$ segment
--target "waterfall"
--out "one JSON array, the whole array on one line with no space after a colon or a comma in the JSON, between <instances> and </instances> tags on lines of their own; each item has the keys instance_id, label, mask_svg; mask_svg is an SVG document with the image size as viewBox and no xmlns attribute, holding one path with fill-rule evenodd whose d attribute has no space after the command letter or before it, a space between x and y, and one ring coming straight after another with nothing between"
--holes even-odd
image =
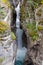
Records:
<instances>
[{"instance_id":1,"label":"waterfall","mask_svg":"<svg viewBox=\"0 0 43 65\"><path fill-rule=\"evenodd\" d=\"M17 43L18 47L16 57L15 64L13 65L23 65L23 64L27 50L25 47L22 47L22 37L23 31L24 30L20 29L20 1L18 5L15 9L17 15L16 20L16 31Z\"/></svg>"},{"instance_id":2,"label":"waterfall","mask_svg":"<svg viewBox=\"0 0 43 65\"><path fill-rule=\"evenodd\" d=\"M20 28L20 1L18 5L16 8L15 8L17 16L16 19L16 27L19 28Z\"/></svg>"},{"instance_id":3,"label":"waterfall","mask_svg":"<svg viewBox=\"0 0 43 65\"><path fill-rule=\"evenodd\" d=\"M15 9L17 15L16 20L16 34L17 40L18 48L22 48L22 34L23 32L20 28L20 1L18 5Z\"/></svg>"}]
</instances>

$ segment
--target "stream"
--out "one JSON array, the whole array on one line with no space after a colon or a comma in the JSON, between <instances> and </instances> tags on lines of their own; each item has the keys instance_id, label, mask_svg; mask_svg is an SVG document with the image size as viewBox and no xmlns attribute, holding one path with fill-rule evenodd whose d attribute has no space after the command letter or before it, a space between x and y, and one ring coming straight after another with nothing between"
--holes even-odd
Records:
<instances>
[{"instance_id":1,"label":"stream","mask_svg":"<svg viewBox=\"0 0 43 65\"><path fill-rule=\"evenodd\" d=\"M16 34L17 40L18 48L22 48L22 35L23 31L24 30L20 29L20 2L16 8L15 8L17 16L16 19Z\"/></svg>"},{"instance_id":2,"label":"stream","mask_svg":"<svg viewBox=\"0 0 43 65\"><path fill-rule=\"evenodd\" d=\"M18 47L16 57L15 64L13 65L23 65L24 60L26 55L27 50L24 46L23 48L22 45L23 41L22 43L22 37L23 31L24 30L20 29L20 1L18 5L15 9L17 15L16 20L16 38L17 36L16 41L18 42L16 42Z\"/></svg>"}]
</instances>

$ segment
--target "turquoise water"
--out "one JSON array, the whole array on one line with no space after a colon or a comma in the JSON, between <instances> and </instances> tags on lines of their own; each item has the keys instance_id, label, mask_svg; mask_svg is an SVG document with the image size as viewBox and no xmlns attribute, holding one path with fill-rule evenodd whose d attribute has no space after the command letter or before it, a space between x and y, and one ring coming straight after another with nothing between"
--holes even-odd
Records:
<instances>
[{"instance_id":1,"label":"turquoise water","mask_svg":"<svg viewBox=\"0 0 43 65\"><path fill-rule=\"evenodd\" d=\"M22 49L18 49L16 57L15 64L13 65L23 65L26 54L27 50L24 46Z\"/></svg>"},{"instance_id":2,"label":"turquoise water","mask_svg":"<svg viewBox=\"0 0 43 65\"><path fill-rule=\"evenodd\" d=\"M16 59L15 64L16 65L23 65L23 62L19 61L21 60L17 61Z\"/></svg>"},{"instance_id":3,"label":"turquoise water","mask_svg":"<svg viewBox=\"0 0 43 65\"><path fill-rule=\"evenodd\" d=\"M16 35L17 39L16 37L17 42L17 46L18 46L16 57L15 64L13 65L23 65L24 60L26 55L27 49L24 47L22 47L22 38L23 30L20 29L20 2L16 8L15 8L17 16L16 19Z\"/></svg>"}]
</instances>

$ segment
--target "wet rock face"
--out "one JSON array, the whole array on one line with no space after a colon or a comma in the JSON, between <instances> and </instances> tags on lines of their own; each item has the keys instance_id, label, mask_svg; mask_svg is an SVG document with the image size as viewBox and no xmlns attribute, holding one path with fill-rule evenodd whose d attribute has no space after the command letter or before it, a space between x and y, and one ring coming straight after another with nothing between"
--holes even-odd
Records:
<instances>
[{"instance_id":1,"label":"wet rock face","mask_svg":"<svg viewBox=\"0 0 43 65\"><path fill-rule=\"evenodd\" d=\"M25 46L27 49L27 37L24 31L23 32L22 38L23 42L23 48Z\"/></svg>"},{"instance_id":2,"label":"wet rock face","mask_svg":"<svg viewBox=\"0 0 43 65\"><path fill-rule=\"evenodd\" d=\"M17 14L16 16L16 11L13 10L12 13L12 20L10 26L11 24L11 31L15 32L16 28L15 30L16 26L16 18Z\"/></svg>"},{"instance_id":3,"label":"wet rock face","mask_svg":"<svg viewBox=\"0 0 43 65\"><path fill-rule=\"evenodd\" d=\"M25 61L23 65L34 65L32 59L30 57L29 59Z\"/></svg>"},{"instance_id":4,"label":"wet rock face","mask_svg":"<svg viewBox=\"0 0 43 65\"><path fill-rule=\"evenodd\" d=\"M20 1L21 5L23 4L24 0L10 0L11 6L12 6L16 7Z\"/></svg>"},{"instance_id":5,"label":"wet rock face","mask_svg":"<svg viewBox=\"0 0 43 65\"><path fill-rule=\"evenodd\" d=\"M19 1L20 0L10 0L11 5L15 7L18 5Z\"/></svg>"}]
</instances>

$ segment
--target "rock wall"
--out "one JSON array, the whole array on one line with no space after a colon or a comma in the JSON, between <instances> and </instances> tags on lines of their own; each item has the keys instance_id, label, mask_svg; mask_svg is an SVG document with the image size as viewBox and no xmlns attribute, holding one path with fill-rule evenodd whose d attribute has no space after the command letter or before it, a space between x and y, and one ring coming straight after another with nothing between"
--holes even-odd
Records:
<instances>
[{"instance_id":1,"label":"rock wall","mask_svg":"<svg viewBox=\"0 0 43 65\"><path fill-rule=\"evenodd\" d=\"M32 63L33 62L33 65L42 65L42 61L43 61L43 40L42 39L43 39L43 4L40 4L40 1L37 0L38 3L38 5L34 5L34 3L35 1L29 1L29 0L25 0L25 1L24 0L22 6L21 6L21 12L20 15L21 15L20 21L21 20L21 25L27 36L27 42L28 42L27 47L28 47L28 52L27 52L26 58L25 58L24 65L30 65L28 62ZM38 38L35 39L35 41L32 41L32 40L29 34L30 31L28 30L28 28L26 27L26 25L29 22L32 24L33 22L36 22L36 30L37 30L37 33L38 35L37 34ZM31 34L33 34L32 31ZM31 61L32 61L32 62Z\"/></svg>"}]
</instances>

